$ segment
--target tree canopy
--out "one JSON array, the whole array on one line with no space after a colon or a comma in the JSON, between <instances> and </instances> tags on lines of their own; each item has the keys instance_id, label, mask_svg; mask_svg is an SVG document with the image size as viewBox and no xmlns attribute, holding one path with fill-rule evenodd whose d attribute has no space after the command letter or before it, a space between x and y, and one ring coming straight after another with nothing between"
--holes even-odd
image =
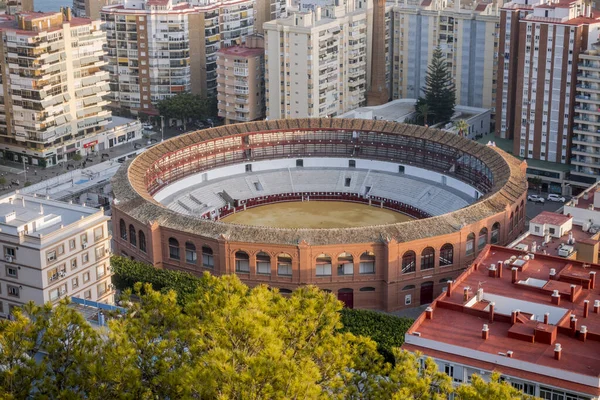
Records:
<instances>
[{"instance_id":1,"label":"tree canopy","mask_svg":"<svg viewBox=\"0 0 600 400\"><path fill-rule=\"evenodd\" d=\"M219 277L205 274L195 292L181 306L174 291L156 291L148 284L135 283L133 290L126 290L123 297L128 312L121 318L109 319L108 328L93 328L65 299L52 309L50 305L40 307L30 304L14 311L14 321L0 321L0 399L40 398L93 399L276 399L300 398L321 399L444 399L453 391L451 379L430 359L422 360L420 355L394 349L395 365L385 362L372 339L341 331L341 303L332 295L312 286L303 287L286 296L264 285L249 288L234 275ZM496 400L524 398L517 390L496 380L490 384L474 378L474 384L455 390L457 398L467 400L487 399Z\"/></svg>"},{"instance_id":2,"label":"tree canopy","mask_svg":"<svg viewBox=\"0 0 600 400\"><path fill-rule=\"evenodd\" d=\"M431 64L428 67L428 71L425 80L425 87L422 88L423 96L417 100L416 109L420 116L425 120L424 124L434 124L449 121L453 115L456 101L455 86L453 82L452 76L448 68L446 59L439 46L433 52ZM423 108L424 104L428 107Z\"/></svg>"},{"instance_id":3,"label":"tree canopy","mask_svg":"<svg viewBox=\"0 0 600 400\"><path fill-rule=\"evenodd\" d=\"M209 97L185 92L165 99L158 102L157 107L160 114L166 118L172 118L182 120L185 127L189 119L194 119L198 120L210 117L215 116L217 111L217 105L215 97Z\"/></svg>"}]
</instances>

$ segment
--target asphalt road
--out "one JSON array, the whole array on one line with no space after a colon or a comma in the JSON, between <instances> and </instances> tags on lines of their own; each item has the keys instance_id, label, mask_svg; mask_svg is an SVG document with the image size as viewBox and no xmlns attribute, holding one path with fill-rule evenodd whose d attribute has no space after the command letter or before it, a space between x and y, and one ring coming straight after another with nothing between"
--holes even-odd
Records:
<instances>
[{"instance_id":1,"label":"asphalt road","mask_svg":"<svg viewBox=\"0 0 600 400\"><path fill-rule=\"evenodd\" d=\"M528 221L533 218L539 214L544 211L556 212L558 210L563 207L564 203L548 201L546 192L541 194L546 200L545 203L535 203L531 201L527 201L526 210L526 215ZM538 192L533 190L528 193L530 194L538 194Z\"/></svg>"}]
</instances>

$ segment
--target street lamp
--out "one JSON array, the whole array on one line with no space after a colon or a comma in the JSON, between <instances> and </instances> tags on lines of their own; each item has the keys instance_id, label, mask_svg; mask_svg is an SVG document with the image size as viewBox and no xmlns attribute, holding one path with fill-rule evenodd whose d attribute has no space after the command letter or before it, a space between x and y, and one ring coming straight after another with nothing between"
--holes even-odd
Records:
<instances>
[{"instance_id":1,"label":"street lamp","mask_svg":"<svg viewBox=\"0 0 600 400\"><path fill-rule=\"evenodd\" d=\"M161 142L165 141L164 140L164 116L161 115L160 117L161 119Z\"/></svg>"}]
</instances>

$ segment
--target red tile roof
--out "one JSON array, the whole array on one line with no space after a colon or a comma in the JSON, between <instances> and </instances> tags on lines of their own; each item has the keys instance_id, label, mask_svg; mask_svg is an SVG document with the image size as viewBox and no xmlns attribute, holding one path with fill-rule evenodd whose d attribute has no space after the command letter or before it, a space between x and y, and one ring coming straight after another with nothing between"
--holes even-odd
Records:
<instances>
[{"instance_id":1,"label":"red tile roof","mask_svg":"<svg viewBox=\"0 0 600 400\"><path fill-rule=\"evenodd\" d=\"M548 224L560 226L572 219L572 217L547 211L543 211L531 220L531 223L542 224Z\"/></svg>"}]
</instances>

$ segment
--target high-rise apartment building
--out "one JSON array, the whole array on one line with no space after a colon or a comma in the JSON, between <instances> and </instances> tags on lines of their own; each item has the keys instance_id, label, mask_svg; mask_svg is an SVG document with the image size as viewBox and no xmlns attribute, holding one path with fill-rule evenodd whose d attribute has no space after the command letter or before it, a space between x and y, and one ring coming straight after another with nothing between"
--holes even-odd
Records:
<instances>
[{"instance_id":1,"label":"high-rise apartment building","mask_svg":"<svg viewBox=\"0 0 600 400\"><path fill-rule=\"evenodd\" d=\"M287 11L289 5L287 0L256 0L256 18L255 29L258 34L264 34L263 23L282 18L286 18L288 15Z\"/></svg>"},{"instance_id":2,"label":"high-rise apartment building","mask_svg":"<svg viewBox=\"0 0 600 400\"><path fill-rule=\"evenodd\" d=\"M565 164L569 162L576 87L577 64L579 55L598 39L599 20L592 18L591 6L582 0L541 1L537 3L525 0L517 0L504 5L501 11L501 18L498 75L498 92L496 110L496 135L503 138L514 139L513 154L522 157Z\"/></svg>"},{"instance_id":3,"label":"high-rise apartment building","mask_svg":"<svg viewBox=\"0 0 600 400\"><path fill-rule=\"evenodd\" d=\"M393 7L393 75L392 94L393 98L417 98L423 95L422 90L425 85L425 77L435 48L439 46L446 58L448 67L456 86L456 103L465 106L494 109L495 105L495 98L498 40L500 18L496 6L491 2L475 2L467 7L459 1L435 0L417 1L405 0Z\"/></svg>"},{"instance_id":4,"label":"high-rise apartment building","mask_svg":"<svg viewBox=\"0 0 600 400\"><path fill-rule=\"evenodd\" d=\"M34 8L33 0L6 0L6 14L11 15L15 15L22 12L32 12Z\"/></svg>"},{"instance_id":5,"label":"high-rise apartment building","mask_svg":"<svg viewBox=\"0 0 600 400\"><path fill-rule=\"evenodd\" d=\"M268 119L307 117L333 117L366 104L367 76L367 39L367 4L362 2L351 2L335 5L317 6L313 12L297 12L287 18L265 23L265 48L267 115Z\"/></svg>"},{"instance_id":6,"label":"high-rise apartment building","mask_svg":"<svg viewBox=\"0 0 600 400\"><path fill-rule=\"evenodd\" d=\"M105 6L118 3L122 0L73 0L73 5L72 10L74 15L78 17L83 17L93 19L93 20L100 19L100 10Z\"/></svg>"},{"instance_id":7,"label":"high-rise apartment building","mask_svg":"<svg viewBox=\"0 0 600 400\"><path fill-rule=\"evenodd\" d=\"M239 2L219 1L208 4L177 2L173 0L125 0L122 4L107 6L101 10L101 19L106 23L108 58L108 68L110 75L113 105L134 113L156 114L155 105L159 101L183 92L190 92L208 95L216 95L217 82L216 67L216 53L220 48L241 44L244 37L254 32L254 0L246 0Z\"/></svg>"},{"instance_id":8,"label":"high-rise apartment building","mask_svg":"<svg viewBox=\"0 0 600 400\"><path fill-rule=\"evenodd\" d=\"M40 197L11 193L0 198L0 227L2 234L0 239L2 268L0 272L0 317L7 317L13 308L23 305L30 301L40 304L57 301L70 296L112 304L114 292L111 285L110 248L111 237L108 228L108 218L102 210L61 202Z\"/></svg>"},{"instance_id":9,"label":"high-rise apartment building","mask_svg":"<svg viewBox=\"0 0 600 400\"><path fill-rule=\"evenodd\" d=\"M571 153L571 163L574 167L570 173L570 181L581 182L583 186L594 184L600 176L600 43L594 43L589 50L579 54L578 72L577 77L576 92Z\"/></svg>"},{"instance_id":10,"label":"high-rise apartment building","mask_svg":"<svg viewBox=\"0 0 600 400\"><path fill-rule=\"evenodd\" d=\"M2 88L0 95L0 136L2 144L2 156L9 160L40 166L50 166L68 160L96 135L110 122L111 113L104 108L108 103L105 99L109 92L108 75L102 68L105 64L103 60L105 35L101 28L101 22L72 17L68 8L62 12L40 13L22 13L15 16L5 16L0 19L0 33L2 37L0 44L0 77Z\"/></svg>"},{"instance_id":11,"label":"high-rise apartment building","mask_svg":"<svg viewBox=\"0 0 600 400\"><path fill-rule=\"evenodd\" d=\"M264 55L264 38L259 35L246 36L246 43L242 46L236 46L220 49L217 54L218 107L219 116L224 118L226 123L246 122L265 118Z\"/></svg>"}]
</instances>

